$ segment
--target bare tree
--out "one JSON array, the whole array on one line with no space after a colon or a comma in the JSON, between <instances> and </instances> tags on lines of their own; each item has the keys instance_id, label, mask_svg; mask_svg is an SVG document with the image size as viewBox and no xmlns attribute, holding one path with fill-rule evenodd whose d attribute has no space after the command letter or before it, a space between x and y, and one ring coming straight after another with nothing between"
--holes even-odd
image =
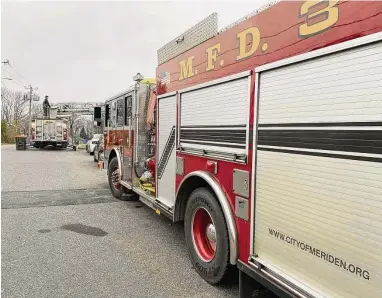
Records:
<instances>
[{"instance_id":1,"label":"bare tree","mask_svg":"<svg viewBox=\"0 0 382 298\"><path fill-rule=\"evenodd\" d=\"M87 117L85 118L84 119L84 127L86 132L89 137L91 137L92 136L94 132L93 130L94 126L94 122L93 122L92 118Z\"/></svg>"},{"instance_id":2,"label":"bare tree","mask_svg":"<svg viewBox=\"0 0 382 298\"><path fill-rule=\"evenodd\" d=\"M72 142L73 144L77 135L76 132L77 129L75 128L77 127L76 123L79 117L80 116L76 114L72 114L72 116L68 117L68 129L69 137L71 138Z\"/></svg>"},{"instance_id":3,"label":"bare tree","mask_svg":"<svg viewBox=\"0 0 382 298\"><path fill-rule=\"evenodd\" d=\"M91 124L92 125L91 119L87 118L89 117L79 115L79 117L78 115L73 123L73 129L76 136L79 136L81 129L84 128L86 133L89 135L90 134L92 134Z\"/></svg>"},{"instance_id":4,"label":"bare tree","mask_svg":"<svg viewBox=\"0 0 382 298\"><path fill-rule=\"evenodd\" d=\"M2 107L1 112L1 116L2 120L6 122L7 124L11 124L13 120L14 105L12 93L8 88L2 86L1 91L1 103Z\"/></svg>"},{"instance_id":5,"label":"bare tree","mask_svg":"<svg viewBox=\"0 0 382 298\"><path fill-rule=\"evenodd\" d=\"M24 94L23 92L11 90L3 86L1 90L1 101L2 109L1 113L2 121L5 121L9 127L13 127L15 131L26 133L28 125L28 102L24 98Z\"/></svg>"},{"instance_id":6,"label":"bare tree","mask_svg":"<svg viewBox=\"0 0 382 298\"><path fill-rule=\"evenodd\" d=\"M32 117L36 118L41 117L43 117L43 107L42 103L38 102L33 102L32 105Z\"/></svg>"},{"instance_id":7,"label":"bare tree","mask_svg":"<svg viewBox=\"0 0 382 298\"><path fill-rule=\"evenodd\" d=\"M83 120L81 116L77 116L73 124L73 132L76 137L78 137L80 133L81 129L83 126Z\"/></svg>"},{"instance_id":8,"label":"bare tree","mask_svg":"<svg viewBox=\"0 0 382 298\"><path fill-rule=\"evenodd\" d=\"M2 87L1 91L2 103L2 120L5 120L9 125L14 121L18 122L24 119L27 115L28 111L27 106L28 108L28 102L24 100L24 92L10 90L6 87Z\"/></svg>"}]
</instances>

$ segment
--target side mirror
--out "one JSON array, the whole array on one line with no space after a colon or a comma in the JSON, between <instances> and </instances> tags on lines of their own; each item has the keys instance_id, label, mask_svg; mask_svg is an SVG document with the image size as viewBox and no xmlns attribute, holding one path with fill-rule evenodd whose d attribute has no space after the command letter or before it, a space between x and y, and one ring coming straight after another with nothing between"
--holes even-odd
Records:
<instances>
[{"instance_id":1,"label":"side mirror","mask_svg":"<svg viewBox=\"0 0 382 298\"><path fill-rule=\"evenodd\" d=\"M93 117L94 122L98 122L96 124L96 126L100 126L101 125L102 117L101 107L94 107L93 116Z\"/></svg>"}]
</instances>

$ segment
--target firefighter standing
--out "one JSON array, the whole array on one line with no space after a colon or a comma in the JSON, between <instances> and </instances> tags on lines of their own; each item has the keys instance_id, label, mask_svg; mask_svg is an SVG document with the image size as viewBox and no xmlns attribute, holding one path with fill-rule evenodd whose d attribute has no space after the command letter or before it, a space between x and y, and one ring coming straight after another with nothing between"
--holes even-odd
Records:
<instances>
[{"instance_id":1,"label":"firefighter standing","mask_svg":"<svg viewBox=\"0 0 382 298\"><path fill-rule=\"evenodd\" d=\"M48 96L46 95L43 103L43 107L44 117L48 117L48 113L50 106L48 99Z\"/></svg>"}]
</instances>

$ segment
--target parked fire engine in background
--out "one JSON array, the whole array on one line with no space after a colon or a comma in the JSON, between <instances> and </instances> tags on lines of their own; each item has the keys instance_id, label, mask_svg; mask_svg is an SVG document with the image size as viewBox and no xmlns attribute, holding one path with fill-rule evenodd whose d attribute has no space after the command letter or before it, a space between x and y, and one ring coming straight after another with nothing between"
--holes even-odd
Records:
<instances>
[{"instance_id":1,"label":"parked fire engine in background","mask_svg":"<svg viewBox=\"0 0 382 298\"><path fill-rule=\"evenodd\" d=\"M43 148L47 146L51 146L55 148L67 148L68 144L68 119L61 119L57 118L57 109L50 106L48 99L46 95L43 103L43 117L39 118L32 119L31 128L31 145L36 148Z\"/></svg>"},{"instance_id":2,"label":"parked fire engine in background","mask_svg":"<svg viewBox=\"0 0 382 298\"><path fill-rule=\"evenodd\" d=\"M105 126L105 165L112 194L122 200L139 200L175 222L184 221L185 237L191 261L197 273L210 284L226 282L235 266L240 270L240 297L251 297L253 290L263 285L281 297L382 297L382 23L382 2L324 1L274 2L225 30L218 32L215 13L158 50L157 85L138 74L132 87L106 101L103 118Z\"/></svg>"}]
</instances>

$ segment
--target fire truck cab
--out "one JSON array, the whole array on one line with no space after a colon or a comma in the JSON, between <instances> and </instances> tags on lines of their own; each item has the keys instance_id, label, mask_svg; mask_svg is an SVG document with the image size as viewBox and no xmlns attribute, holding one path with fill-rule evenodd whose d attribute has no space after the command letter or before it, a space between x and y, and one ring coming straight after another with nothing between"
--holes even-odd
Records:
<instances>
[{"instance_id":1,"label":"fire truck cab","mask_svg":"<svg viewBox=\"0 0 382 298\"><path fill-rule=\"evenodd\" d=\"M138 73L134 79L136 83L126 90L106 100L105 104L102 110L101 120L104 127L104 168L108 171L111 190L114 196L122 200L131 200L138 199L138 192L142 197L155 198L155 182L150 170L153 162L149 160L154 158L154 140L155 132L154 109L156 101L155 90L155 79L145 79Z\"/></svg>"},{"instance_id":2,"label":"fire truck cab","mask_svg":"<svg viewBox=\"0 0 382 298\"><path fill-rule=\"evenodd\" d=\"M217 284L225 281L240 268L240 297L251 297L255 289L266 287L279 296L294 297L382 297L382 40L382 2L354 1L275 1L221 31L217 31L217 15L213 14L159 49L156 82L146 81L138 73L133 87L105 101L105 162L111 191L118 199L139 200L174 221L184 221L185 237L190 259L197 273L208 283Z\"/></svg>"}]
</instances>

